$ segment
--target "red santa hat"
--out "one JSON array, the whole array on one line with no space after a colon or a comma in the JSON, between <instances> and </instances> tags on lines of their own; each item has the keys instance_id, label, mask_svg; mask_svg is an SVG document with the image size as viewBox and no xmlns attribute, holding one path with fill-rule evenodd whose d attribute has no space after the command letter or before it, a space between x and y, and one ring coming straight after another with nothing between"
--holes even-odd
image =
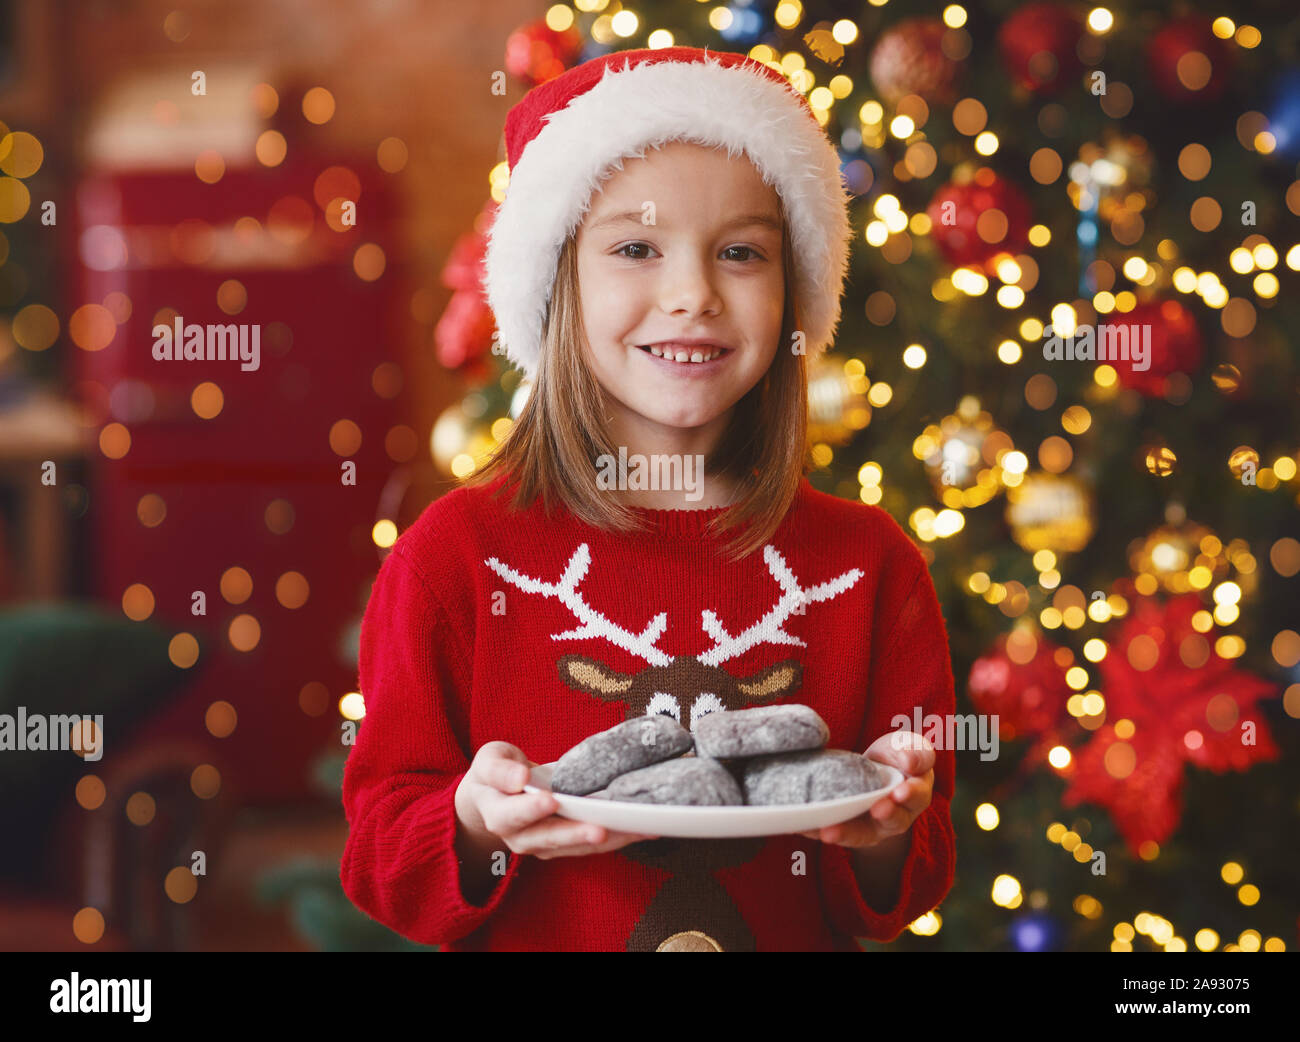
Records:
<instances>
[{"instance_id":1,"label":"red santa hat","mask_svg":"<svg viewBox=\"0 0 1300 1042\"><path fill-rule=\"evenodd\" d=\"M840 317L840 299L851 237L845 189L836 152L805 98L776 70L746 55L684 47L616 52L581 64L532 89L508 114L505 131L510 176L507 191L491 227L485 261L485 290L506 356L531 377L536 374L543 328L562 245L583 221L595 193L616 162L677 139L726 148L732 156L743 152L782 199L790 232L794 264L793 281L808 352L818 352L830 343Z\"/></svg>"}]
</instances>

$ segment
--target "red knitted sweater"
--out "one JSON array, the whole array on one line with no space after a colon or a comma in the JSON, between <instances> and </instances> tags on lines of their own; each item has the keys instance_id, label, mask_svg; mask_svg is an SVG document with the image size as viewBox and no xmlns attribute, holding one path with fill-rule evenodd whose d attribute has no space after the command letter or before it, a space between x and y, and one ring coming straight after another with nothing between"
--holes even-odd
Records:
<instances>
[{"instance_id":1,"label":"red knitted sweater","mask_svg":"<svg viewBox=\"0 0 1300 1042\"><path fill-rule=\"evenodd\" d=\"M359 909L410 939L452 950L860 950L854 937L889 940L944 898L952 884L956 856L949 808L955 780L952 750L937 751L932 805L915 821L895 906L876 910L863 901L846 848L795 835L736 840L651 839L604 854L543 860L507 850L507 868L484 905L464 899L455 847L454 794L476 750L492 739L513 743L537 764L554 761L580 740L643 712L668 712L686 726L712 709L799 701L814 708L830 727L829 747L862 751L902 716L954 713L954 691L944 620L923 556L886 511L819 492L804 479L791 509L765 549L733 564L715 550L727 540L706 530L723 509L682 510L636 509L653 527L645 533L620 534L591 527L561 509L548 518L539 502L519 513L489 494L501 486L456 489L431 504L391 549L375 581L361 629L359 681L367 712L346 765L342 800L351 829L340 867L342 887ZM788 610L794 583L810 596L801 606Z\"/></svg>"}]
</instances>

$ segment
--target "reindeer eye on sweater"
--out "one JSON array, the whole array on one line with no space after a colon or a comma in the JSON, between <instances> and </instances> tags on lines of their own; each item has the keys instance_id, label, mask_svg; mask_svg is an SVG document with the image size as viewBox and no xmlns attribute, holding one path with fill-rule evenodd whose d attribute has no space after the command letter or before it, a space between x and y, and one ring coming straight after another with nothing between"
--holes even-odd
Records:
<instances>
[{"instance_id":1,"label":"reindeer eye on sweater","mask_svg":"<svg viewBox=\"0 0 1300 1042\"><path fill-rule=\"evenodd\" d=\"M677 698L666 692L656 691L650 700L646 710L646 715L650 716L657 715L666 715L681 723L681 710Z\"/></svg>"}]
</instances>

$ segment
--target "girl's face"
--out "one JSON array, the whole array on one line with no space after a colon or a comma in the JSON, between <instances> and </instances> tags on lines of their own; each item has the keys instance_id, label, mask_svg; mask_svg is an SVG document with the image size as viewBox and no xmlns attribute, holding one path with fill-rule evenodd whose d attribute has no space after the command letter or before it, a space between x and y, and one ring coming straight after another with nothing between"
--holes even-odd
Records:
<instances>
[{"instance_id":1,"label":"girl's face","mask_svg":"<svg viewBox=\"0 0 1300 1042\"><path fill-rule=\"evenodd\" d=\"M742 154L729 160L726 150L674 141L640 159L627 159L598 191L576 237L582 315L589 346L588 359L616 414L614 430L709 427L710 442L722 433L731 408L763 377L778 350L784 306L783 233L777 193ZM650 344L667 357L655 357Z\"/></svg>"}]
</instances>

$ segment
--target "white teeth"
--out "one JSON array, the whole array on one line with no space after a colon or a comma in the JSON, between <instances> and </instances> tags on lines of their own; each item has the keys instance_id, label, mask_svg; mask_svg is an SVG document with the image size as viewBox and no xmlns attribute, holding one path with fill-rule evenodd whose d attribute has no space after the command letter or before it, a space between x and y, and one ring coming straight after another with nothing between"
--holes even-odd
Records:
<instances>
[{"instance_id":1,"label":"white teeth","mask_svg":"<svg viewBox=\"0 0 1300 1042\"><path fill-rule=\"evenodd\" d=\"M720 356L723 352L716 349L706 353L697 349L692 351L682 348L674 349L670 347L665 350L656 345L651 345L647 348L654 356L685 363L701 363L709 361Z\"/></svg>"}]
</instances>

